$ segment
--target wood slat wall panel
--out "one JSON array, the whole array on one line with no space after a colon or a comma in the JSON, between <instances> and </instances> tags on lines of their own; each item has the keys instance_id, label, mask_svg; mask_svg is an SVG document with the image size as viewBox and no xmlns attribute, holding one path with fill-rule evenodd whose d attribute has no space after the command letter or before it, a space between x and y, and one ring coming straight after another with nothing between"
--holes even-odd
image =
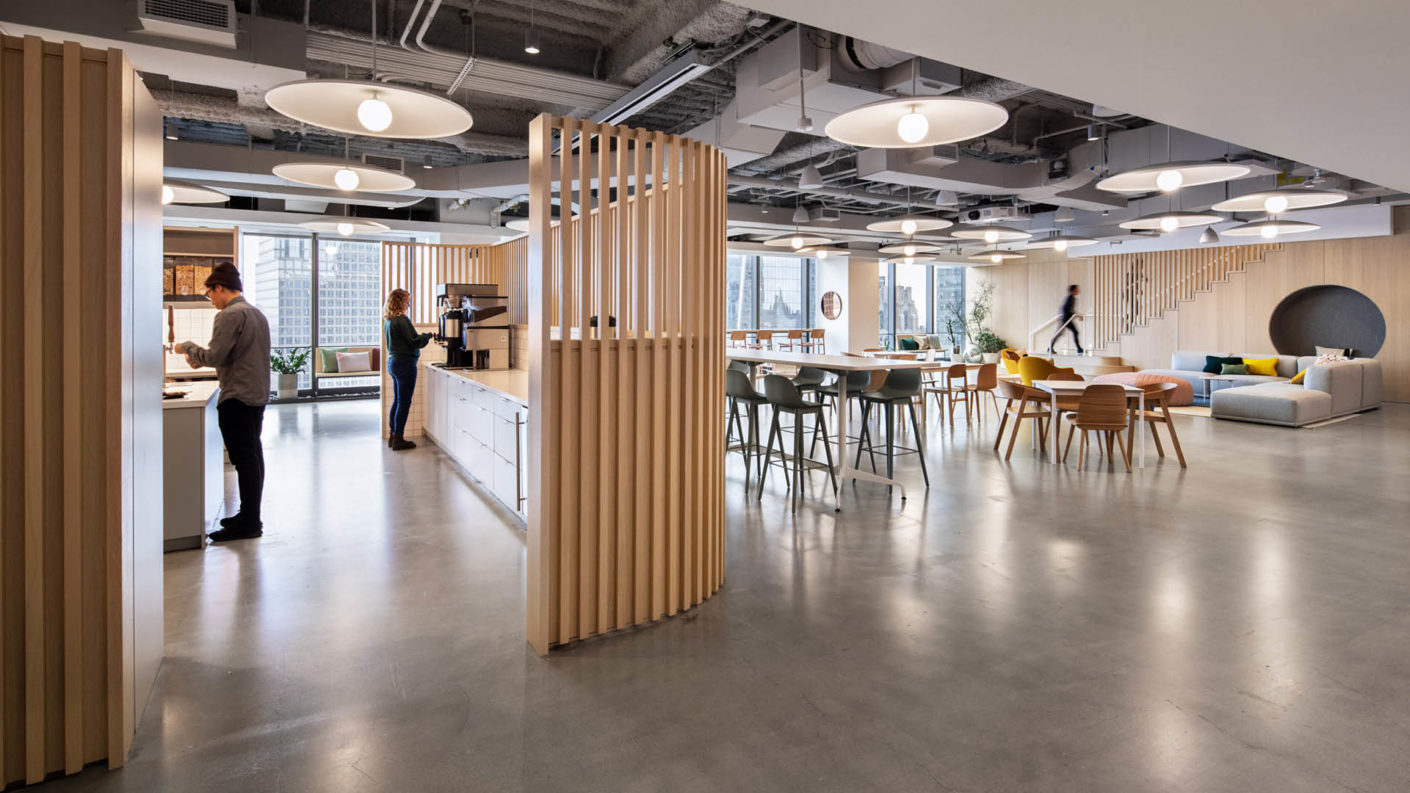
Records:
<instances>
[{"instance_id":1,"label":"wood slat wall panel","mask_svg":"<svg viewBox=\"0 0 1410 793\"><path fill-rule=\"evenodd\" d=\"M537 650L659 619L699 603L723 584L723 301L716 293L724 272L724 159L716 149L676 137L543 115L531 124L529 279L530 460L528 640ZM553 228L549 215L555 190L579 206L579 215ZM593 173L617 173L617 189L594 182ZM554 158L554 138L568 142Z\"/></svg>"},{"instance_id":2,"label":"wood slat wall panel","mask_svg":"<svg viewBox=\"0 0 1410 793\"><path fill-rule=\"evenodd\" d=\"M110 767L123 765L137 715L151 683L138 666L138 654L160 650L161 636L135 637L136 608L145 608L153 583L134 583L134 576L153 572L145 552L153 539L159 557L161 526L148 526L146 503L162 500L144 489L151 472L138 464L137 444L161 440L136 437L136 422L161 416L157 398L134 382L146 372L158 339L134 339L133 312L154 309L160 296L133 296L133 269L159 262L159 250L143 240L158 240L160 159L137 158L139 129L151 128L151 143L160 148L156 108L137 109L145 91L121 52L0 35L0 297L27 308L0 319L7 345L0 346L0 698L0 786L79 771L88 762L107 759ZM60 365L82 359L86 366Z\"/></svg>"}]
</instances>

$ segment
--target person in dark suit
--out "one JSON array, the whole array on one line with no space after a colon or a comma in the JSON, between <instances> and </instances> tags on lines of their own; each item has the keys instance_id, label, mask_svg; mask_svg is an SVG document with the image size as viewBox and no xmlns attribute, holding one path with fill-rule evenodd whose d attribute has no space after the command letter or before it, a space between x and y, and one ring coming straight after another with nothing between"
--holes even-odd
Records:
<instances>
[{"instance_id":1,"label":"person in dark suit","mask_svg":"<svg viewBox=\"0 0 1410 793\"><path fill-rule=\"evenodd\" d=\"M1049 343L1048 352L1052 356L1057 341L1065 331L1070 331L1079 355L1084 353L1076 323L1079 319L1076 309L1076 300L1081 291L1078 284L1071 284L1060 310L1060 322L1057 330Z\"/></svg>"}]
</instances>

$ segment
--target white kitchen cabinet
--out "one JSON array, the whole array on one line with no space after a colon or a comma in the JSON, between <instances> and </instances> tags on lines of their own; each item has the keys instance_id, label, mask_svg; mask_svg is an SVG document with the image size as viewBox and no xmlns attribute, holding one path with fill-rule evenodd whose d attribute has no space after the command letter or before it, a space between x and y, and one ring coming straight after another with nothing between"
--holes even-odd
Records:
<instances>
[{"instance_id":1,"label":"white kitchen cabinet","mask_svg":"<svg viewBox=\"0 0 1410 793\"><path fill-rule=\"evenodd\" d=\"M477 373L446 371L437 367L427 367L429 386L427 392L427 435L477 483L507 507L522 516L526 513L527 472L523 453L527 446L527 406L521 401L472 379Z\"/></svg>"}]
</instances>

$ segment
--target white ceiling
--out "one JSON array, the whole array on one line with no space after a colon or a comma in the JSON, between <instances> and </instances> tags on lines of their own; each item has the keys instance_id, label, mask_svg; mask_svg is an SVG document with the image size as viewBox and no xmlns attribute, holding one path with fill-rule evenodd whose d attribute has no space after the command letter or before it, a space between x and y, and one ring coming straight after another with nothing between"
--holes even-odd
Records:
<instances>
[{"instance_id":1,"label":"white ceiling","mask_svg":"<svg viewBox=\"0 0 1410 793\"><path fill-rule=\"evenodd\" d=\"M1410 3L1404 0L1233 2L1226 0L1083 0L1063 3L1026 0L883 0L859 15L855 0L743 0L744 6L1098 104L1403 191L1410 191L1410 43Z\"/></svg>"}]
</instances>

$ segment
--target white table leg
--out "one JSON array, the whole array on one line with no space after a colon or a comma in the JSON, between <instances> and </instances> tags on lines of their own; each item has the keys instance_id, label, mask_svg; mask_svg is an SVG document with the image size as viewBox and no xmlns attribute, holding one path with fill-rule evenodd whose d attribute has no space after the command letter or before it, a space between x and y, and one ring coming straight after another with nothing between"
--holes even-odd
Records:
<instances>
[{"instance_id":1,"label":"white table leg","mask_svg":"<svg viewBox=\"0 0 1410 793\"><path fill-rule=\"evenodd\" d=\"M1057 431L1059 418L1057 393L1055 391L1051 393L1051 405L1050 424L1048 430L1049 440L1051 448L1051 461L1056 466L1059 462Z\"/></svg>"}]
</instances>

